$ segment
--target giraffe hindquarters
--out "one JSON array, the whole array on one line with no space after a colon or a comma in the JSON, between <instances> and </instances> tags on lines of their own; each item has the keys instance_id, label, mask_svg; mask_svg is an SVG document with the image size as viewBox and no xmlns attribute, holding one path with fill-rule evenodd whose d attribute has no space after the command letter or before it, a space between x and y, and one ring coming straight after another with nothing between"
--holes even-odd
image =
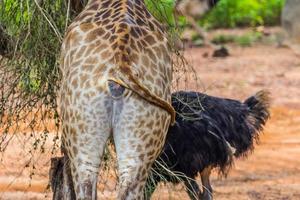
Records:
<instances>
[{"instance_id":1,"label":"giraffe hindquarters","mask_svg":"<svg viewBox=\"0 0 300 200\"><path fill-rule=\"evenodd\" d=\"M110 108L111 99L107 96L103 94L98 94L100 95L89 101L86 99L85 103L81 103L80 101L75 101L68 107L63 108L63 123L62 127L63 129L62 140L63 150L66 154L69 160L72 178L76 195L76 199L95 200L97 199L97 180L102 156L106 143L111 132L111 106Z\"/></svg>"},{"instance_id":2,"label":"giraffe hindquarters","mask_svg":"<svg viewBox=\"0 0 300 200\"><path fill-rule=\"evenodd\" d=\"M118 160L119 172L119 183L120 191L119 189L118 199L127 200L136 200L145 198L143 192L148 174L152 164L160 153L164 144L165 138L170 121L170 115L164 110L154 105L149 103L138 96L133 92L129 98L125 98L115 101L114 108L114 129L113 133Z\"/></svg>"}]
</instances>

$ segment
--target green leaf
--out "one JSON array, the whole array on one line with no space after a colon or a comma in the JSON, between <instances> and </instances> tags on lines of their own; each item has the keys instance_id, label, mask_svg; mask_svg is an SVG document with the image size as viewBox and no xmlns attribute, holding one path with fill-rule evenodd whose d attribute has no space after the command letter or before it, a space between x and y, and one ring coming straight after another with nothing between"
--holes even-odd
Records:
<instances>
[{"instance_id":1,"label":"green leaf","mask_svg":"<svg viewBox=\"0 0 300 200\"><path fill-rule=\"evenodd\" d=\"M174 10L176 1L174 0L145 0L145 3L148 9L159 21L167 24L170 26L175 26Z\"/></svg>"}]
</instances>

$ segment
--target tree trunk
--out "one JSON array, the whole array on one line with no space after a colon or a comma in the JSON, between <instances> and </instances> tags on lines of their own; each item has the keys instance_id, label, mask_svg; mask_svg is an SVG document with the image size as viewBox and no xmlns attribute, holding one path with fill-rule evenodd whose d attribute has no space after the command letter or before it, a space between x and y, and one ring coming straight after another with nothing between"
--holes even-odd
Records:
<instances>
[{"instance_id":1,"label":"tree trunk","mask_svg":"<svg viewBox=\"0 0 300 200\"><path fill-rule=\"evenodd\" d=\"M6 32L5 28L1 23L0 25L0 54L1 56L10 58L11 54L12 56L13 50L13 41L11 37L12 36L9 36Z\"/></svg>"},{"instance_id":2,"label":"tree trunk","mask_svg":"<svg viewBox=\"0 0 300 200\"><path fill-rule=\"evenodd\" d=\"M66 156L62 157L59 157L51 158L51 167L49 172L49 176L51 188L53 192L53 200L72 200L76 199L75 194L71 173L68 160Z\"/></svg>"},{"instance_id":3,"label":"tree trunk","mask_svg":"<svg viewBox=\"0 0 300 200\"><path fill-rule=\"evenodd\" d=\"M283 10L282 13L281 22L282 20L282 26L286 32L288 37L288 45L298 53L300 53L300 5L300 0L286 0L286 2Z\"/></svg>"},{"instance_id":4,"label":"tree trunk","mask_svg":"<svg viewBox=\"0 0 300 200\"><path fill-rule=\"evenodd\" d=\"M67 4L70 1L70 7L72 14L77 15L83 10L88 1L89 0L65 0L67 1Z\"/></svg>"}]
</instances>

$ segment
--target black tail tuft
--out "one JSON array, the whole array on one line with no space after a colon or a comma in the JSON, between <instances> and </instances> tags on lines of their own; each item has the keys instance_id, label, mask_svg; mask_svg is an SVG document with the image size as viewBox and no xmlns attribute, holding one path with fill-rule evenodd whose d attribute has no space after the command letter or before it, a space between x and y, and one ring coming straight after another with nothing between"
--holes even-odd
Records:
<instances>
[{"instance_id":1,"label":"black tail tuft","mask_svg":"<svg viewBox=\"0 0 300 200\"><path fill-rule=\"evenodd\" d=\"M244 104L248 105L249 111L249 115L247 116L247 120L248 126L252 128L254 133L258 134L261 130L262 132L263 127L266 123L266 122L270 117L270 110L269 112L270 106L270 92L265 90L261 90L254 95L245 100ZM255 136L255 138L258 139L258 135Z\"/></svg>"}]
</instances>

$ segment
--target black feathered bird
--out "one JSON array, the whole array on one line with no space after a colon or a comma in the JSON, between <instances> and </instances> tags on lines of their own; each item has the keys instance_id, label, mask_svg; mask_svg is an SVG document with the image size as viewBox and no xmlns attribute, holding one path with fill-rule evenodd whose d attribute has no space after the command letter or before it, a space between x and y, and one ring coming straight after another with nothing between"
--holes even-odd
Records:
<instances>
[{"instance_id":1,"label":"black feathered bird","mask_svg":"<svg viewBox=\"0 0 300 200\"><path fill-rule=\"evenodd\" d=\"M153 165L151 175L147 181L147 186L145 190L146 199L150 199L151 195L154 191L157 184L161 181L176 183L183 181L191 199L212 199L212 190L209 179L212 168L218 168L221 174L226 175L233 162L233 157L245 156L253 150L255 141L259 139L259 133L262 129L270 115L269 110L270 100L268 91L261 91L250 97L242 103L236 100L219 98L200 93L179 91L172 94L172 104L177 113L175 125L169 128L165 144L162 153ZM194 178L200 173L203 189L202 194Z\"/></svg>"}]
</instances>

